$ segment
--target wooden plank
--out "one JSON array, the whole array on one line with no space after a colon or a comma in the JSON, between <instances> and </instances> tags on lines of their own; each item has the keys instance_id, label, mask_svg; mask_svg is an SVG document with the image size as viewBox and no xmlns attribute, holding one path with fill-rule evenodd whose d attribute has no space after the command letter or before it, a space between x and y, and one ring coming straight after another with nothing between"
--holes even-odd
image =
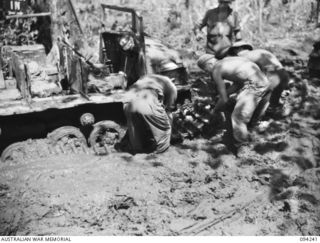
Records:
<instances>
[{"instance_id":1,"label":"wooden plank","mask_svg":"<svg viewBox=\"0 0 320 243\"><path fill-rule=\"evenodd\" d=\"M51 16L51 12L47 12L43 13L30 14L18 15L10 15L6 16L7 21L9 19L29 18L38 17L40 17Z\"/></svg>"},{"instance_id":2,"label":"wooden plank","mask_svg":"<svg viewBox=\"0 0 320 243\"><path fill-rule=\"evenodd\" d=\"M5 88L5 84L4 77L2 70L0 68L0 89L4 89Z\"/></svg>"},{"instance_id":3,"label":"wooden plank","mask_svg":"<svg viewBox=\"0 0 320 243\"><path fill-rule=\"evenodd\" d=\"M222 222L235 216L235 215L243 213L246 209L250 208L254 203L259 203L265 199L268 194L268 190L264 190L264 192L254 196L250 198L244 203L235 208L228 211L221 216L219 217L211 217L200 222L196 222L186 227L180 231L180 235L192 235L194 236L199 234Z\"/></svg>"}]
</instances>

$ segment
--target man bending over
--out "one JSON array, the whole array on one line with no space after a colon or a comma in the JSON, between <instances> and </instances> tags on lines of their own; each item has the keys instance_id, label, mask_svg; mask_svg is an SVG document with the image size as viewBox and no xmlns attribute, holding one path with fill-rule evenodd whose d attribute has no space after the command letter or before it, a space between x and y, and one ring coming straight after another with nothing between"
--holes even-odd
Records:
<instances>
[{"instance_id":1,"label":"man bending over","mask_svg":"<svg viewBox=\"0 0 320 243\"><path fill-rule=\"evenodd\" d=\"M239 92L239 93L236 99L236 104L231 116L231 124L227 124L228 134L233 134L234 141L234 145L238 146L248 141L249 138L247 126L260 103L263 102L264 106L259 109L260 117L265 111L269 105L268 101L270 97L270 92L271 90L270 83L266 77L256 64L243 57L227 57L221 60L217 60L211 55L205 54L198 59L198 66L211 74L216 85L220 97L213 111L213 113L224 111L228 122L230 115L225 108L231 94ZM225 80L231 81L232 85L226 90Z\"/></svg>"},{"instance_id":2,"label":"man bending over","mask_svg":"<svg viewBox=\"0 0 320 243\"><path fill-rule=\"evenodd\" d=\"M124 109L128 127L127 134L129 142L129 148L133 154L140 153L148 153L152 152L161 153L165 151L169 148L172 129L172 117L170 112L174 104L177 97L177 89L171 80L165 76L157 75L147 75L139 80L131 86L128 92L129 102L124 105Z\"/></svg>"},{"instance_id":3,"label":"man bending over","mask_svg":"<svg viewBox=\"0 0 320 243\"><path fill-rule=\"evenodd\" d=\"M290 78L288 73L280 62L275 55L268 51L263 49L257 49L253 50L243 49L241 47L231 47L230 54L246 58L251 61L257 64L261 70L261 71L265 73L271 84L271 88L273 91L270 100L270 105L274 107L279 105L280 98L283 91L288 88L289 80Z\"/></svg>"}]
</instances>

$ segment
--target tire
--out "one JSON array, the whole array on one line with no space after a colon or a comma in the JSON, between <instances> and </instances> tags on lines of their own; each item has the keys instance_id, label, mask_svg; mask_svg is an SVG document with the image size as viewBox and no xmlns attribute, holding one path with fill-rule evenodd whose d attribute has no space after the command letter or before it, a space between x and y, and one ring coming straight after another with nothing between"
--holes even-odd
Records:
<instances>
[{"instance_id":1,"label":"tire","mask_svg":"<svg viewBox=\"0 0 320 243\"><path fill-rule=\"evenodd\" d=\"M87 144L85 137L78 128L71 126L64 126L62 127L61 127L48 134L47 138L50 140L51 144L55 146L56 145L59 143L63 142L67 142L68 139L72 139L77 141L77 143Z\"/></svg>"},{"instance_id":2,"label":"tire","mask_svg":"<svg viewBox=\"0 0 320 243\"><path fill-rule=\"evenodd\" d=\"M123 137L125 133L124 129L118 124L112 121L103 121L96 123L93 130L90 135L88 141L90 146L94 149L95 153L101 155L108 154L112 149L116 143L120 142Z\"/></svg>"}]
</instances>

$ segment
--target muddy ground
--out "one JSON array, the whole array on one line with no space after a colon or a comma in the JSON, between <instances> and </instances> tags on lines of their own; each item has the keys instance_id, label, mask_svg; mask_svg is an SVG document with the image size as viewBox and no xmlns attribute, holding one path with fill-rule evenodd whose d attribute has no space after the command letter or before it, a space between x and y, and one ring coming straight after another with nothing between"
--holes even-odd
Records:
<instances>
[{"instance_id":1,"label":"muddy ground","mask_svg":"<svg viewBox=\"0 0 320 243\"><path fill-rule=\"evenodd\" d=\"M63 155L47 155L43 158L33 157L22 161L2 163L0 167L0 235L320 235L320 148L319 144L320 134L320 80L307 78L305 67L294 68L296 78L285 107L289 110L280 115L269 113L254 131L254 142L247 147L241 157L237 157L228 150L226 146L214 137L205 139L200 137L191 140L185 139L182 144L173 146L165 154L142 154L133 156L127 153L114 153L104 156L83 153ZM42 142L38 140L29 145Z\"/></svg>"}]
</instances>

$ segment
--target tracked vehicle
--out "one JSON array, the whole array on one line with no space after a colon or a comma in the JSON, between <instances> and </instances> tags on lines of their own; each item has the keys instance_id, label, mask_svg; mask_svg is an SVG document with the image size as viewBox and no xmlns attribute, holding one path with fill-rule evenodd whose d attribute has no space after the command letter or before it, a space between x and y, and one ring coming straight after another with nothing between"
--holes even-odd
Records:
<instances>
[{"instance_id":1,"label":"tracked vehicle","mask_svg":"<svg viewBox=\"0 0 320 243\"><path fill-rule=\"evenodd\" d=\"M146 42L143 30L143 20L134 9L107 5L102 5L104 17L112 11L116 11L129 15L130 19L130 29L107 29L105 25L100 34L99 64L91 62L83 56L75 46L71 44L65 36L61 37L48 55L46 52L47 46L35 42L29 41L28 36L9 43L2 43L1 47L0 98L0 149L2 161L9 161L22 160L32 154L43 156L50 154L91 152L90 146L96 154L104 154L110 152L112 146L122 138L124 131L125 118L123 112L123 103L126 102L125 89L143 75L149 73L158 73L173 77L183 97L188 97L187 72L182 63L173 62L169 59L156 63L148 58L146 48L159 48L163 51L169 50L159 42L150 40ZM13 23L11 20L17 21L32 18L50 18L51 13L5 15L1 25ZM122 36L132 36L139 44L135 52L129 54L122 47L119 42ZM32 141L27 139L38 139L35 152L34 146L29 146ZM137 60L142 60L137 67ZM105 17L104 21L109 22ZM60 56L56 60L55 56Z\"/></svg>"},{"instance_id":2,"label":"tracked vehicle","mask_svg":"<svg viewBox=\"0 0 320 243\"><path fill-rule=\"evenodd\" d=\"M309 56L308 64L308 68L310 76L311 77L313 77L320 78L320 41L316 41L313 46L313 49ZM316 0L316 4L312 3L312 14L315 19L316 28L320 28L320 0Z\"/></svg>"}]
</instances>

